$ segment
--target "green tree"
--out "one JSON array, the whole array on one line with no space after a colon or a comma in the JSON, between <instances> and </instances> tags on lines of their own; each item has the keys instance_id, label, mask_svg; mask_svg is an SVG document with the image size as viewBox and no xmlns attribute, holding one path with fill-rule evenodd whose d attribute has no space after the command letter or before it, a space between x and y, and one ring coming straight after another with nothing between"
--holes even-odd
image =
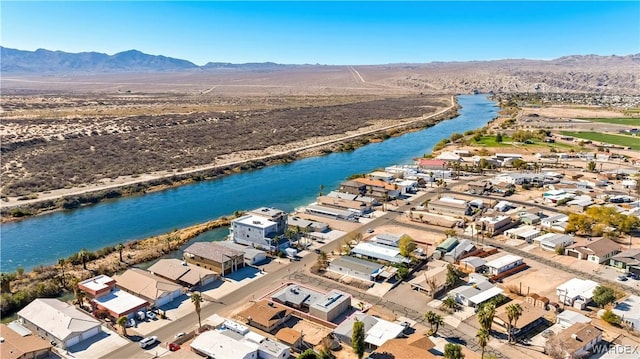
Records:
<instances>
[{"instance_id":1,"label":"green tree","mask_svg":"<svg viewBox=\"0 0 640 359\"><path fill-rule=\"evenodd\" d=\"M425 319L429 324L431 328L431 335L435 336L437 333L440 327L444 325L444 322L443 317L432 311L430 311L425 314Z\"/></svg>"},{"instance_id":2,"label":"green tree","mask_svg":"<svg viewBox=\"0 0 640 359\"><path fill-rule=\"evenodd\" d=\"M456 266L452 264L448 264L447 266L447 270L446 279L445 285L449 288L453 287L460 279L462 275L460 271Z\"/></svg>"},{"instance_id":3,"label":"green tree","mask_svg":"<svg viewBox=\"0 0 640 359\"><path fill-rule=\"evenodd\" d=\"M325 251L321 251L318 253L317 260L317 264L320 270L326 270L329 264L327 253Z\"/></svg>"},{"instance_id":4,"label":"green tree","mask_svg":"<svg viewBox=\"0 0 640 359\"><path fill-rule=\"evenodd\" d=\"M451 343L447 343L444 348L444 352L443 354L445 359L464 359L465 356L462 352L462 346L455 344Z\"/></svg>"},{"instance_id":5,"label":"green tree","mask_svg":"<svg viewBox=\"0 0 640 359\"><path fill-rule=\"evenodd\" d=\"M521 306L517 304L511 304L506 307L506 311L508 320L508 340L510 343L514 340L513 333L513 329L517 322L517 321L522 314L523 310Z\"/></svg>"},{"instance_id":6,"label":"green tree","mask_svg":"<svg viewBox=\"0 0 640 359\"><path fill-rule=\"evenodd\" d=\"M198 318L199 328L199 330L202 326L201 325L201 303L203 302L203 298L199 292L195 292L191 295L190 299L193 304L194 304L196 313Z\"/></svg>"},{"instance_id":7,"label":"green tree","mask_svg":"<svg viewBox=\"0 0 640 359\"><path fill-rule=\"evenodd\" d=\"M409 275L409 269L404 265L399 265L397 268L396 276L398 280L402 281L402 280L406 279Z\"/></svg>"},{"instance_id":8,"label":"green tree","mask_svg":"<svg viewBox=\"0 0 640 359\"><path fill-rule=\"evenodd\" d=\"M15 273L8 273L2 272L0 275L0 284L1 282L0 289L0 293L1 291L4 295L5 294L11 293L10 286L11 282L16 279L16 277Z\"/></svg>"},{"instance_id":9,"label":"green tree","mask_svg":"<svg viewBox=\"0 0 640 359\"><path fill-rule=\"evenodd\" d=\"M318 356L313 349L307 349L298 356L298 359L317 359L318 357Z\"/></svg>"},{"instance_id":10,"label":"green tree","mask_svg":"<svg viewBox=\"0 0 640 359\"><path fill-rule=\"evenodd\" d=\"M405 257L409 257L416 249L417 247L415 241L409 236L405 234L400 238L398 246L401 255Z\"/></svg>"},{"instance_id":11,"label":"green tree","mask_svg":"<svg viewBox=\"0 0 640 359\"><path fill-rule=\"evenodd\" d=\"M457 234L455 230L451 228L444 230L444 234L448 237L453 237Z\"/></svg>"},{"instance_id":12,"label":"green tree","mask_svg":"<svg viewBox=\"0 0 640 359\"><path fill-rule=\"evenodd\" d=\"M611 288L604 286L597 286L594 291L592 299L599 307L604 308L604 306L615 301L616 298L615 291Z\"/></svg>"},{"instance_id":13,"label":"green tree","mask_svg":"<svg viewBox=\"0 0 640 359\"><path fill-rule=\"evenodd\" d=\"M484 359L485 348L488 344L490 337L489 331L483 328L481 328L477 331L476 335L477 341L478 339L478 344L481 348L481 359Z\"/></svg>"},{"instance_id":14,"label":"green tree","mask_svg":"<svg viewBox=\"0 0 640 359\"><path fill-rule=\"evenodd\" d=\"M117 319L116 324L121 327L123 335L126 337L128 336L127 334L126 325L128 320L127 316L122 316Z\"/></svg>"},{"instance_id":15,"label":"green tree","mask_svg":"<svg viewBox=\"0 0 640 359\"><path fill-rule=\"evenodd\" d=\"M455 142L463 138L464 136L465 135L455 132L457 133L453 133L450 137L450 141L452 142Z\"/></svg>"},{"instance_id":16,"label":"green tree","mask_svg":"<svg viewBox=\"0 0 640 359\"><path fill-rule=\"evenodd\" d=\"M586 167L589 172L594 172L596 168L596 163L593 161L591 161L587 163L587 167Z\"/></svg>"},{"instance_id":17,"label":"green tree","mask_svg":"<svg viewBox=\"0 0 640 359\"><path fill-rule=\"evenodd\" d=\"M362 359L365 351L365 334L364 323L358 320L356 320L353 325L352 336L352 348L355 354L357 355L358 359Z\"/></svg>"},{"instance_id":18,"label":"green tree","mask_svg":"<svg viewBox=\"0 0 640 359\"><path fill-rule=\"evenodd\" d=\"M603 314L601 317L604 321L610 324L614 325L618 325L620 324L622 320L620 316L616 315L611 309L607 309Z\"/></svg>"},{"instance_id":19,"label":"green tree","mask_svg":"<svg viewBox=\"0 0 640 359\"><path fill-rule=\"evenodd\" d=\"M457 309L458 305L458 304L454 298L450 296L447 296L442 302L443 307L447 308L448 309L453 310Z\"/></svg>"},{"instance_id":20,"label":"green tree","mask_svg":"<svg viewBox=\"0 0 640 359\"><path fill-rule=\"evenodd\" d=\"M496 307L494 303L486 303L478 307L477 315L478 321L481 327L491 333L491 331L493 320L495 313Z\"/></svg>"},{"instance_id":21,"label":"green tree","mask_svg":"<svg viewBox=\"0 0 640 359\"><path fill-rule=\"evenodd\" d=\"M495 137L495 142L497 143L501 143L503 141L503 137L502 133L498 132Z\"/></svg>"}]
</instances>

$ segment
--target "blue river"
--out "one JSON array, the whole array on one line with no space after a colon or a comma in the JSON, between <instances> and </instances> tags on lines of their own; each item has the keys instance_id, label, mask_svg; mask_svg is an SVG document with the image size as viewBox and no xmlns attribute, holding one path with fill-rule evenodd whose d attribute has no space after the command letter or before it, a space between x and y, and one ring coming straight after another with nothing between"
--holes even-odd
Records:
<instances>
[{"instance_id":1,"label":"blue river","mask_svg":"<svg viewBox=\"0 0 640 359\"><path fill-rule=\"evenodd\" d=\"M436 143L456 132L460 133L481 127L497 116L498 106L484 95L460 95L457 102L462 106L459 116L451 120L443 121L432 127L361 147L351 152L333 153L325 156L302 159L288 164L276 165L253 171L231 175L223 178L191 184L168 190L138 196L105 201L93 206L67 211L61 211L39 216L18 222L3 224L0 228L0 271L9 272L19 267L29 270L36 266L53 264L60 258L65 258L83 248L90 250L160 234L227 215L237 210L245 210L265 206L272 206L290 212L295 208L312 202L323 185L325 193L335 188L351 174L362 173L392 165L413 163L413 159L431 151Z\"/></svg>"}]
</instances>

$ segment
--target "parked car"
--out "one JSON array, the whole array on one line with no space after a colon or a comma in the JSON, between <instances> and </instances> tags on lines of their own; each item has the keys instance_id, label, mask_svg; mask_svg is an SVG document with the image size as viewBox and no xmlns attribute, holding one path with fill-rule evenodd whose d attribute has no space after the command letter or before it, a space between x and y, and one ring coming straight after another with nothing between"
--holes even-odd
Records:
<instances>
[{"instance_id":1,"label":"parked car","mask_svg":"<svg viewBox=\"0 0 640 359\"><path fill-rule=\"evenodd\" d=\"M158 341L158 337L156 336L150 336L152 337L147 337L141 340L139 343L141 347L142 348L146 348L151 345L152 345Z\"/></svg>"},{"instance_id":2,"label":"parked car","mask_svg":"<svg viewBox=\"0 0 640 359\"><path fill-rule=\"evenodd\" d=\"M136 314L138 320L143 321L147 318L146 317L145 311L138 311Z\"/></svg>"},{"instance_id":3,"label":"parked car","mask_svg":"<svg viewBox=\"0 0 640 359\"><path fill-rule=\"evenodd\" d=\"M623 275L621 275L617 277L617 280L620 281L626 281L628 280L627 276Z\"/></svg>"},{"instance_id":4,"label":"parked car","mask_svg":"<svg viewBox=\"0 0 640 359\"><path fill-rule=\"evenodd\" d=\"M156 318L156 314L151 311L147 311L146 314L147 317L151 320L155 320Z\"/></svg>"},{"instance_id":5,"label":"parked car","mask_svg":"<svg viewBox=\"0 0 640 359\"><path fill-rule=\"evenodd\" d=\"M367 233L373 233L374 231L374 229L370 228L367 230Z\"/></svg>"},{"instance_id":6,"label":"parked car","mask_svg":"<svg viewBox=\"0 0 640 359\"><path fill-rule=\"evenodd\" d=\"M135 327L136 323L134 318L130 318L127 322L127 326L130 327Z\"/></svg>"},{"instance_id":7,"label":"parked car","mask_svg":"<svg viewBox=\"0 0 640 359\"><path fill-rule=\"evenodd\" d=\"M175 343L169 343L168 347L171 352L176 351L180 349L180 345L179 345Z\"/></svg>"},{"instance_id":8,"label":"parked car","mask_svg":"<svg viewBox=\"0 0 640 359\"><path fill-rule=\"evenodd\" d=\"M181 332L177 333L174 337L174 339L177 339L185 336L187 334L184 332Z\"/></svg>"}]
</instances>

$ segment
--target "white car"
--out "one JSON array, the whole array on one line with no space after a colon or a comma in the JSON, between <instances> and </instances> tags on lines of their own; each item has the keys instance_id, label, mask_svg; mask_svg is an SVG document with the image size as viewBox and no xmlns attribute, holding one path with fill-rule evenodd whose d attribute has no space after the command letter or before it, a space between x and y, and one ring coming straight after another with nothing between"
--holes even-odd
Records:
<instances>
[{"instance_id":1,"label":"white car","mask_svg":"<svg viewBox=\"0 0 640 359\"><path fill-rule=\"evenodd\" d=\"M156 319L156 314L151 311L147 311L146 313L147 319L148 317L151 321L152 320Z\"/></svg>"},{"instance_id":2,"label":"white car","mask_svg":"<svg viewBox=\"0 0 640 359\"><path fill-rule=\"evenodd\" d=\"M139 343L139 345L142 347L140 348L145 348L157 342L158 341L158 337L156 336L153 336L142 339Z\"/></svg>"},{"instance_id":3,"label":"white car","mask_svg":"<svg viewBox=\"0 0 640 359\"><path fill-rule=\"evenodd\" d=\"M181 332L177 333L174 337L174 339L178 339L185 336L187 334L184 332Z\"/></svg>"}]
</instances>

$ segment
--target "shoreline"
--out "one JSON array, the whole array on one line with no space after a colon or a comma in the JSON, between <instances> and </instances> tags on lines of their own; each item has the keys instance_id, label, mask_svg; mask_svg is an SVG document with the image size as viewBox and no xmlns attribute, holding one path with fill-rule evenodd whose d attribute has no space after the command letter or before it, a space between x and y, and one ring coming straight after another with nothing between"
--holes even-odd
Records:
<instances>
[{"instance_id":1,"label":"shoreline","mask_svg":"<svg viewBox=\"0 0 640 359\"><path fill-rule=\"evenodd\" d=\"M39 265L27 271L2 272L2 317L13 315L32 300L39 297L59 297L72 292L77 283L99 274L112 275L140 264L155 260L180 249L182 245L201 234L214 229L228 227L234 215L232 214L163 234L123 243L121 249L117 246L108 246L92 252L88 252L87 257L97 256L93 259L86 259L83 264L81 257L76 253L66 258L59 259L58 264L46 265Z\"/></svg>"},{"instance_id":2,"label":"shoreline","mask_svg":"<svg viewBox=\"0 0 640 359\"><path fill-rule=\"evenodd\" d=\"M39 215L67 209L75 209L94 204L110 199L132 196L160 191L206 180L216 179L234 173L261 168L272 165L290 162L308 157L320 156L334 152L348 151L372 142L372 140L385 140L374 136L384 134L390 137L414 131L457 116L459 107L455 95L451 95L451 106L429 115L407 119L401 123L369 129L351 134L347 133L331 136L327 139L317 137L301 141L305 145L291 144L260 150L246 151L229 155L233 159L228 162L210 164L196 167L181 172L168 170L116 179L114 184L105 183L67 189L62 189L33 194L34 198L18 201L18 198L12 198L12 203L0 201L0 224L23 220ZM271 154L258 156L266 152ZM237 161L237 157L243 158Z\"/></svg>"}]
</instances>

